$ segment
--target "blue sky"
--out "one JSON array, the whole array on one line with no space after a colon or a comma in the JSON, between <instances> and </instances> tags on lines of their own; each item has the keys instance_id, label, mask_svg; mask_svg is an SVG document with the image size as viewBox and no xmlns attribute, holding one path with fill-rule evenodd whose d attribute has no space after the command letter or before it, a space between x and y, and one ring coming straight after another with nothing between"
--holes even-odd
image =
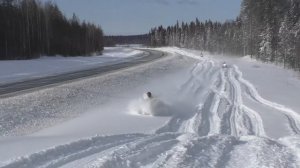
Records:
<instances>
[{"instance_id":1,"label":"blue sky","mask_svg":"<svg viewBox=\"0 0 300 168\"><path fill-rule=\"evenodd\" d=\"M177 20L186 22L195 20L196 16L200 20L210 19L214 21L223 21L233 19L239 15L241 0L53 0L68 17L71 17L73 13L76 13L80 20L85 20L101 26L106 35L128 35L148 33L150 28L161 25L167 26L175 24Z\"/></svg>"}]
</instances>

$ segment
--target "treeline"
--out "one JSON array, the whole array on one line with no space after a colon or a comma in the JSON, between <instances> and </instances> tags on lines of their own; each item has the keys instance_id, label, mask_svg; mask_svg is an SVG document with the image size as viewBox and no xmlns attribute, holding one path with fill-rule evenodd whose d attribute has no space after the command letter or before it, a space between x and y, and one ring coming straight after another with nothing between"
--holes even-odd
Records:
<instances>
[{"instance_id":1,"label":"treeline","mask_svg":"<svg viewBox=\"0 0 300 168\"><path fill-rule=\"evenodd\" d=\"M42 3L37 0L0 0L0 59L4 60L11 59L29 59L36 58L42 55L57 55L70 56L89 55L89 54L102 51L104 43L103 38L103 33L100 27L86 22L80 22L78 18L74 14L73 18L69 19L65 17L57 6L57 5L50 2Z\"/></svg>"},{"instance_id":2,"label":"treeline","mask_svg":"<svg viewBox=\"0 0 300 168\"><path fill-rule=\"evenodd\" d=\"M221 53L240 55L250 55L255 58L263 61L280 63L287 67L300 70L300 0L243 0L241 8L241 12L237 19L232 21L227 21L223 23L209 21L201 22L197 19L189 23L177 23L176 25L165 28L161 26L150 30L151 46L174 46L204 50L212 52Z\"/></svg>"},{"instance_id":3,"label":"treeline","mask_svg":"<svg viewBox=\"0 0 300 168\"><path fill-rule=\"evenodd\" d=\"M165 28L161 26L157 28L152 29L150 34L151 38L151 46L173 46L203 50L222 53L241 54L242 43L238 42L240 40L238 36L241 25L241 21L232 21L221 24L222 23L210 21L200 22L197 18L195 22L187 23L177 23L176 25Z\"/></svg>"},{"instance_id":4,"label":"treeline","mask_svg":"<svg viewBox=\"0 0 300 168\"><path fill-rule=\"evenodd\" d=\"M141 35L137 35L119 36L105 36L105 46L115 46L117 44L138 44L149 45L150 43L150 38L149 34L145 34Z\"/></svg>"}]
</instances>

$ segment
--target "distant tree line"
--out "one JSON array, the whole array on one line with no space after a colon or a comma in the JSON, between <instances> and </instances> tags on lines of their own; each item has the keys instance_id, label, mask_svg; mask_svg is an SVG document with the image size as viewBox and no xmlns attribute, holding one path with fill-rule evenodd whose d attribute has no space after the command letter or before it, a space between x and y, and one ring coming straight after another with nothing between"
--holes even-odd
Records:
<instances>
[{"instance_id":1,"label":"distant tree line","mask_svg":"<svg viewBox=\"0 0 300 168\"><path fill-rule=\"evenodd\" d=\"M150 39L150 38L149 34L145 34L141 35L136 35L120 36L105 36L105 46L115 46L117 44L138 44L149 45Z\"/></svg>"},{"instance_id":2,"label":"distant tree line","mask_svg":"<svg viewBox=\"0 0 300 168\"><path fill-rule=\"evenodd\" d=\"M37 0L0 0L0 59L4 60L11 59L29 59L36 58L42 55L56 55L71 56L88 55L95 52L102 52L104 43L103 33L100 27L89 23L79 21L75 14L71 19L66 18L57 6L57 5L50 2L42 3Z\"/></svg>"},{"instance_id":3,"label":"distant tree line","mask_svg":"<svg viewBox=\"0 0 300 168\"><path fill-rule=\"evenodd\" d=\"M257 59L268 62L274 62L282 64L286 67L300 70L300 0L243 0L241 8L241 12L237 19L232 21L227 21L223 23L209 21L201 22L197 19L189 23L178 23L173 26L165 28L161 26L154 28L150 31L151 46L173 46L197 49L213 52L240 55L250 55Z\"/></svg>"}]
</instances>

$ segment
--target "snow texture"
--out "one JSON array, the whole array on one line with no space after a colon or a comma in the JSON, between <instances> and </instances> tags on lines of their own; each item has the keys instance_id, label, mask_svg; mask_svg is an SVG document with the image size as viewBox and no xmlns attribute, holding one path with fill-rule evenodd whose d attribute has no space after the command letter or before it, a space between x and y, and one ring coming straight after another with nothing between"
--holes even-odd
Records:
<instances>
[{"instance_id":1,"label":"snow texture","mask_svg":"<svg viewBox=\"0 0 300 168\"><path fill-rule=\"evenodd\" d=\"M47 57L45 56L38 59L28 60L4 61L0 61L0 84L8 83L36 78L41 77L60 74L68 72L76 71L94 67L109 65L125 61L137 55L143 54L143 52L139 50L135 50L130 48L120 47L106 47L102 55L98 56L86 57L77 56L79 57L63 57L59 56L53 57Z\"/></svg>"},{"instance_id":2,"label":"snow texture","mask_svg":"<svg viewBox=\"0 0 300 168\"><path fill-rule=\"evenodd\" d=\"M168 57L151 63L103 77L99 77L75 83L67 84L68 88L72 88L95 84L86 88L93 90L100 83L104 85L108 80L111 85L117 81L117 85L110 86L110 95L120 97L113 97L102 104L98 116L89 111L85 117L81 115L76 119L40 131L31 135L31 141L35 137L49 137L65 135L73 131L80 134L75 141L74 135L70 136L71 142L62 143L55 140L58 144L51 147L40 146L35 151L18 153L17 158L1 159L0 166L7 168L24 167L52 167L127 168L150 167L228 167L235 168L246 167L295 168L300 167L300 108L298 102L291 99L299 100L300 85L299 79L290 71L271 65L261 63L245 58L235 58L204 53L203 58L199 51L189 50L170 47L157 49L169 53ZM166 105L170 113L167 118L155 115L158 110L151 106L161 107ZM101 134L87 138L83 136L90 136L78 127L85 122L84 130L96 128L93 133ZM149 90L154 94L154 98L149 100L140 98L144 92ZM10 140L0 140L0 148L14 143ZM105 125L92 125L94 116L101 117L97 122L105 122ZM25 100L23 96L4 101L7 106L16 99ZM80 95L77 99L82 100L82 91L78 90L76 94ZM27 97L35 96L39 97L41 93L33 93ZM18 138L11 138L18 143L23 142ZM101 94L96 100L100 101L105 94ZM106 128L111 135L103 135ZM118 100L122 96L127 96L125 100ZM51 94L56 89L61 90L57 87L51 89ZM146 127L148 121L154 125ZM60 95L64 92L58 92L53 95ZM13 113L6 116L15 117ZM226 61L226 69L222 66ZM124 129L119 132L115 129ZM105 86L100 86L106 91ZM102 111L107 107L107 112ZM9 111L10 107L4 110ZM275 76L272 72L277 72ZM75 104L71 100L70 104ZM140 121L135 123L135 119ZM150 127L155 131L150 131Z\"/></svg>"}]
</instances>

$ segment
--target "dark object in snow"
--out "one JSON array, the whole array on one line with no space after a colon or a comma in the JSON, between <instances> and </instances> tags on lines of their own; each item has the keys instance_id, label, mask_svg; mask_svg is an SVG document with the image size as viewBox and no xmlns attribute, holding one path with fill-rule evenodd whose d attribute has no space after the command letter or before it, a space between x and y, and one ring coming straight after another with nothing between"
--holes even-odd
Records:
<instances>
[{"instance_id":1,"label":"dark object in snow","mask_svg":"<svg viewBox=\"0 0 300 168\"><path fill-rule=\"evenodd\" d=\"M203 53L201 52L200 56L203 57L204 57Z\"/></svg>"},{"instance_id":2,"label":"dark object in snow","mask_svg":"<svg viewBox=\"0 0 300 168\"><path fill-rule=\"evenodd\" d=\"M132 108L131 106L130 108L138 114L144 115L161 116L171 116L170 107L169 105L165 103L156 96L153 96L151 92L146 92L143 94L143 98L142 101L137 102L137 104L133 104Z\"/></svg>"},{"instance_id":3,"label":"dark object in snow","mask_svg":"<svg viewBox=\"0 0 300 168\"><path fill-rule=\"evenodd\" d=\"M148 98L152 98L152 93L151 92L147 92L147 94Z\"/></svg>"},{"instance_id":4,"label":"dark object in snow","mask_svg":"<svg viewBox=\"0 0 300 168\"><path fill-rule=\"evenodd\" d=\"M222 66L223 68L227 68L228 67L226 63L227 62L223 62Z\"/></svg>"},{"instance_id":5,"label":"dark object in snow","mask_svg":"<svg viewBox=\"0 0 300 168\"><path fill-rule=\"evenodd\" d=\"M153 98L153 96L151 92L147 92L143 94L145 95L143 96L145 100Z\"/></svg>"}]
</instances>

